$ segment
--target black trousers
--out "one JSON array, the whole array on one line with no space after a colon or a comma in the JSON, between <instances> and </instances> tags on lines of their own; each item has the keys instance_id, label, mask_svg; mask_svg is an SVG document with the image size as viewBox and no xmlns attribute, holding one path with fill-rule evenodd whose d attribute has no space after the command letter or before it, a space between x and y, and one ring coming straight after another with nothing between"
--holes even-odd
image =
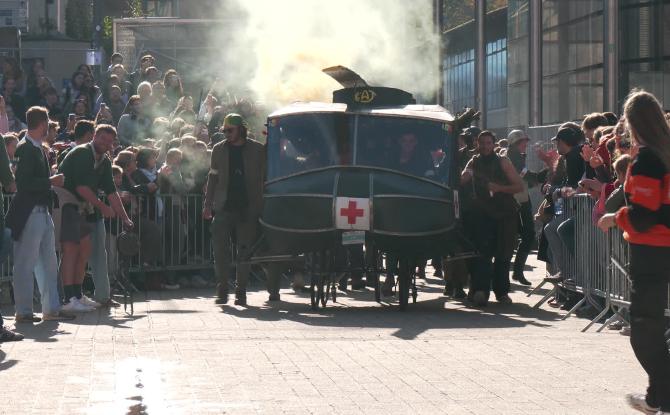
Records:
<instances>
[{"instance_id":1,"label":"black trousers","mask_svg":"<svg viewBox=\"0 0 670 415\"><path fill-rule=\"evenodd\" d=\"M492 289L497 298L508 294L510 289L509 272L511 262L511 258L500 254L497 248L499 238L497 220L481 214L472 224L472 233L473 241L479 252L480 256L474 259L472 263L471 274L471 282L470 287L473 292L479 291L483 291L488 295Z\"/></svg>"},{"instance_id":2,"label":"black trousers","mask_svg":"<svg viewBox=\"0 0 670 415\"><path fill-rule=\"evenodd\" d=\"M649 379L649 386L647 392L647 403L655 407L661 407L661 411L670 411L670 355L665 339L665 322L664 311L668 304L668 287L670 271L670 247L658 247L630 244L630 272L632 283L632 291L630 312L631 316L631 345L638 360L648 375Z\"/></svg>"},{"instance_id":3,"label":"black trousers","mask_svg":"<svg viewBox=\"0 0 670 415\"><path fill-rule=\"evenodd\" d=\"M521 204L519 211L519 230L520 242L517 248L513 269L515 275L523 274L523 271L528 257L530 253L533 242L535 238L535 226L533 216L531 203L529 201Z\"/></svg>"}]
</instances>

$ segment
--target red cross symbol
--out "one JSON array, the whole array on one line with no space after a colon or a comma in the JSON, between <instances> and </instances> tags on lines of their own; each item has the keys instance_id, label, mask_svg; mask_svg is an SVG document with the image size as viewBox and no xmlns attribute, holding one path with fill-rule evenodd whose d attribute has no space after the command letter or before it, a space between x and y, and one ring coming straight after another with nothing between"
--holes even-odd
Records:
<instances>
[{"instance_id":1,"label":"red cross symbol","mask_svg":"<svg viewBox=\"0 0 670 415\"><path fill-rule=\"evenodd\" d=\"M357 201L349 201L348 208L342 208L340 211L340 215L348 218L348 224L352 225L356 224L357 218L364 216L364 209L357 209Z\"/></svg>"}]
</instances>

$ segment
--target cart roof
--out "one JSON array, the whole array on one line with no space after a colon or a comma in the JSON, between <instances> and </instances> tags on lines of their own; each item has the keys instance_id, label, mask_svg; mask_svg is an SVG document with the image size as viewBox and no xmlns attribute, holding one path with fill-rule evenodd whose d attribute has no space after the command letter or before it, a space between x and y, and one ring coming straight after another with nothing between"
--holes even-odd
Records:
<instances>
[{"instance_id":1,"label":"cart roof","mask_svg":"<svg viewBox=\"0 0 670 415\"><path fill-rule=\"evenodd\" d=\"M270 114L269 118L306 113L342 113L374 115L406 117L444 122L454 122L454 117L446 109L438 105L419 105L417 104L395 107L355 109L351 111L346 104L336 103L304 102L297 102L282 108Z\"/></svg>"}]
</instances>

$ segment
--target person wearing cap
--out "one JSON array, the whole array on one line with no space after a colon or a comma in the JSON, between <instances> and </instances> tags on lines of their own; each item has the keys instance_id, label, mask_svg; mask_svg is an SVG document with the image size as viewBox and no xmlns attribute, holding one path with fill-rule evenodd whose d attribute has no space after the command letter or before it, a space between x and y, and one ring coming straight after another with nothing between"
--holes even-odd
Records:
<instances>
[{"instance_id":1,"label":"person wearing cap","mask_svg":"<svg viewBox=\"0 0 670 415\"><path fill-rule=\"evenodd\" d=\"M519 204L519 230L520 242L517 248L513 269L512 279L519 282L520 284L528 286L532 284L525 278L523 271L535 237L535 226L528 188L540 182L543 182L547 171L545 170L539 173L529 172L526 163L526 152L530 139L524 131L520 130L513 130L508 135L509 147L504 155L508 157L517 172L523 179L523 191L513 195Z\"/></svg>"},{"instance_id":2,"label":"person wearing cap","mask_svg":"<svg viewBox=\"0 0 670 415\"><path fill-rule=\"evenodd\" d=\"M522 181L508 158L497 155L494 151L495 135L489 131L483 131L478 138L478 154L474 156L463 171L461 177L461 186L472 186L473 200L471 211L471 234L479 256L474 262L471 271L471 279L469 299L478 306L486 306L492 288L498 301L509 305L512 301L508 294L510 289L509 272L517 230L516 218L518 214L518 205L513 195L523 190Z\"/></svg>"},{"instance_id":3,"label":"person wearing cap","mask_svg":"<svg viewBox=\"0 0 670 415\"><path fill-rule=\"evenodd\" d=\"M244 258L256 240L258 232L258 222L262 211L264 182L266 174L265 146L258 142L247 137L247 123L241 115L231 112L224 119L223 126L224 140L213 146L206 190L203 217L207 220L212 219L212 238L216 275L218 280L216 304L225 305L228 299L228 279L231 268L231 237L236 236L237 258ZM235 304L245 306L247 283L251 265L239 263L236 268L236 281ZM279 300L278 286L271 284L270 302Z\"/></svg>"},{"instance_id":4,"label":"person wearing cap","mask_svg":"<svg viewBox=\"0 0 670 415\"><path fill-rule=\"evenodd\" d=\"M563 200L574 195L585 172L585 165L581 155L581 151L585 138L584 134L580 126L571 122L561 124L555 137L551 138L560 154L558 170L564 171L564 177L558 186L551 187L549 191L555 207L557 203L563 204ZM556 210L561 210L554 208L556 216L544 228L544 234L548 243L551 267L550 271L558 280L562 279L560 272L560 267L564 262L562 247L566 243L569 252L574 252L574 218L564 220Z\"/></svg>"}]
</instances>

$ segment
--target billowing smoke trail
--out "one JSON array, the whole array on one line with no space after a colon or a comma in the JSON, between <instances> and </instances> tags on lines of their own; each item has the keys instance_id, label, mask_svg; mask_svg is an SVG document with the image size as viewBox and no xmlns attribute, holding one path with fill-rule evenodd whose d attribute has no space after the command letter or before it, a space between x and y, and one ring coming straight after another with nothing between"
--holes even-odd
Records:
<instances>
[{"instance_id":1,"label":"billowing smoke trail","mask_svg":"<svg viewBox=\"0 0 670 415\"><path fill-rule=\"evenodd\" d=\"M270 109L298 100L330 101L332 91L339 85L321 72L323 68L335 65L348 66L373 85L384 85L405 89L426 99L431 98L437 90L439 83L438 55L439 37L433 22L433 0L340 0L334 1L302 0L222 0L222 18L234 23L222 25L218 32L212 34L212 43L222 43L222 54L219 58L223 80L226 84L249 90Z\"/></svg>"}]
</instances>

